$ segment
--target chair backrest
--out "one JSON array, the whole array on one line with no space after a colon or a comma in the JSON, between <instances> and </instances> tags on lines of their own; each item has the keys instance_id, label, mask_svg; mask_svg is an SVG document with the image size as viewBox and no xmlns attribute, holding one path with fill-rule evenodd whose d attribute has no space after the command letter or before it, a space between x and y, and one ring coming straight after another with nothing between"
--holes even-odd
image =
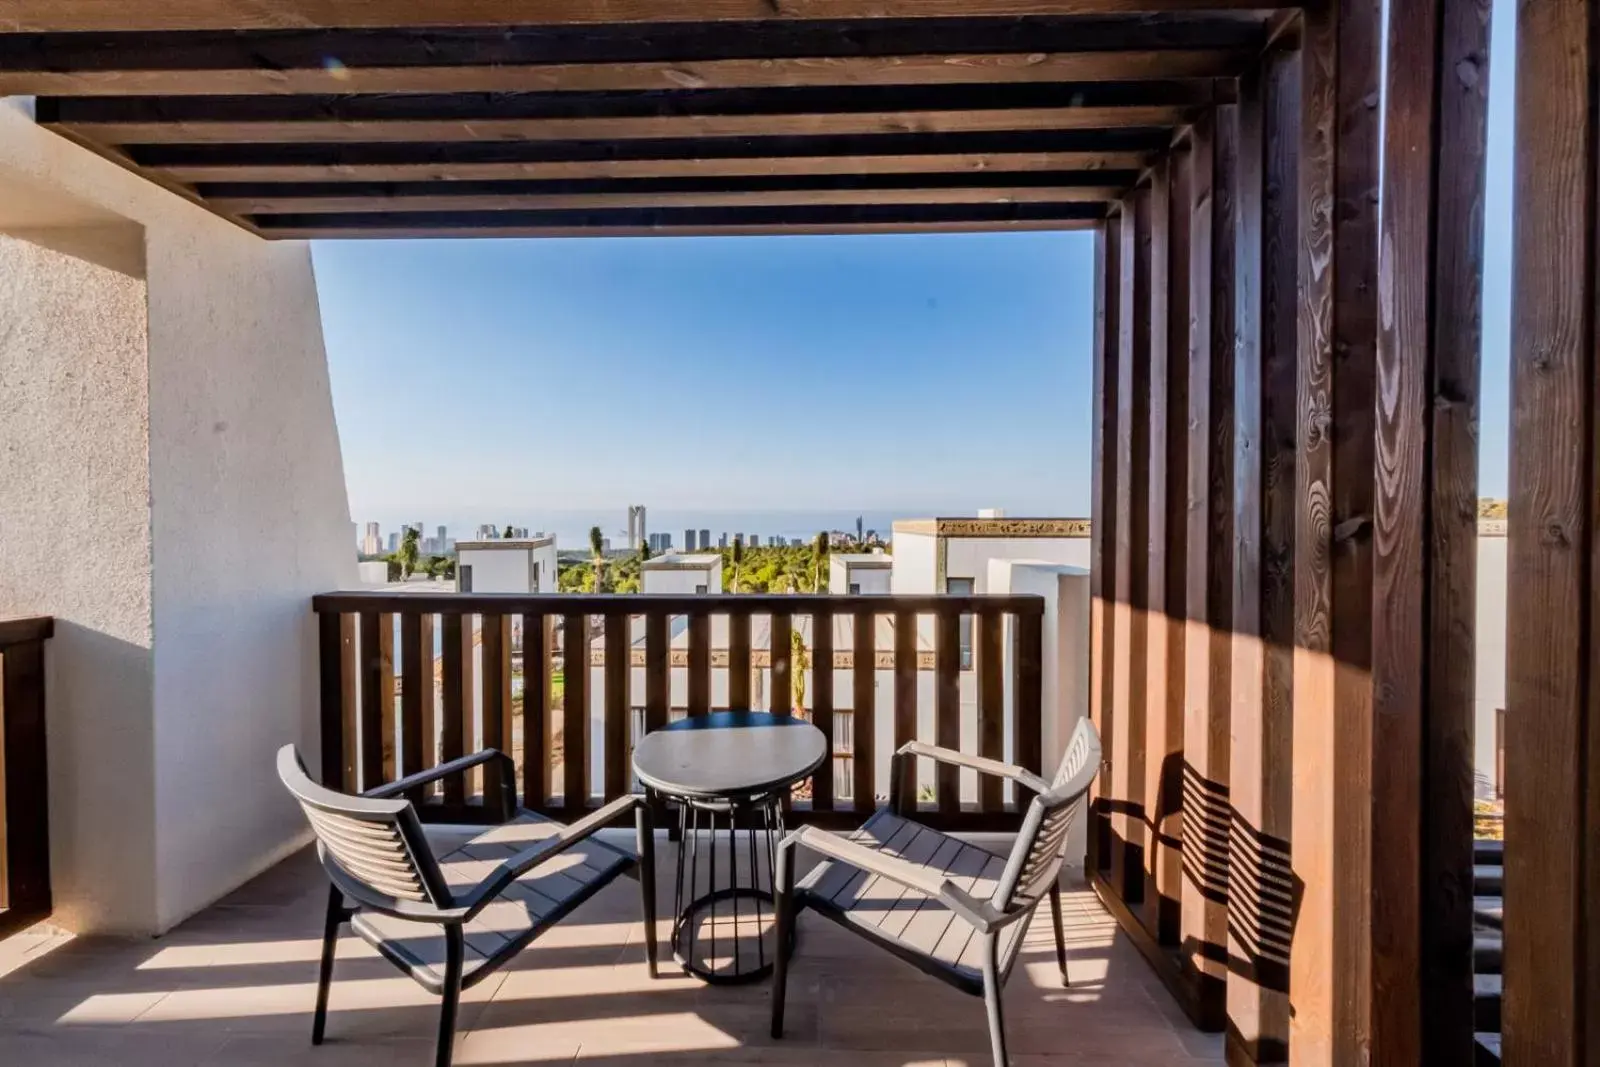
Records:
<instances>
[{"instance_id":1,"label":"chair backrest","mask_svg":"<svg viewBox=\"0 0 1600 1067\"><path fill-rule=\"evenodd\" d=\"M1032 799L1005 869L990 903L1002 912L1033 907L1056 881L1063 862L1066 840L1075 821L1086 804L1088 789L1101 767L1101 739L1087 716L1079 721L1048 791Z\"/></svg>"},{"instance_id":2,"label":"chair backrest","mask_svg":"<svg viewBox=\"0 0 1600 1067\"><path fill-rule=\"evenodd\" d=\"M293 745L286 745L278 752L277 765L280 779L300 805L317 837L321 860L336 884L359 903L380 909L401 902L447 908L453 900L410 801L382 800L353 796L325 788L312 781Z\"/></svg>"}]
</instances>

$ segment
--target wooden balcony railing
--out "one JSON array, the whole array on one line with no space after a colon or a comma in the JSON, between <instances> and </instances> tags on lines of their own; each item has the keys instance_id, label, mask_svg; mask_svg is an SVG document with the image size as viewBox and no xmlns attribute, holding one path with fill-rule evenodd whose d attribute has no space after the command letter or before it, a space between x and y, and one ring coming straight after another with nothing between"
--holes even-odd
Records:
<instances>
[{"instance_id":1,"label":"wooden balcony railing","mask_svg":"<svg viewBox=\"0 0 1600 1067\"><path fill-rule=\"evenodd\" d=\"M515 756L523 806L567 819L632 788L630 754L635 735L723 707L792 708L797 651L810 665L802 709L827 736L834 755L790 804L800 820L847 826L859 822L887 791L887 751L879 739L879 714L887 716L894 746L915 738L1041 769L1042 598L1016 595L514 595L374 591L329 593L312 598L320 629L322 774L325 782L353 791L374 786L482 747L499 747ZM965 781L955 767L928 772L916 800L934 825L963 829L1004 829L1016 825L1016 801L994 781ZM414 798L439 819L471 819L485 782L479 779ZM972 669L962 672L961 618L974 619ZM764 640L752 641L752 623L760 623Z\"/></svg>"},{"instance_id":2,"label":"wooden balcony railing","mask_svg":"<svg viewBox=\"0 0 1600 1067\"><path fill-rule=\"evenodd\" d=\"M52 908L48 806L47 801L44 645L54 631L51 617L0 618L0 937L49 915Z\"/></svg>"}]
</instances>

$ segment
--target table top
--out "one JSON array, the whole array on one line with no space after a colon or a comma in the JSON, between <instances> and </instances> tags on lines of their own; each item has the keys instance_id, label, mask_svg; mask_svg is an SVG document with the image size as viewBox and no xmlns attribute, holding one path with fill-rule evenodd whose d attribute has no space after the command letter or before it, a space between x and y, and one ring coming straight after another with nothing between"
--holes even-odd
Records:
<instances>
[{"instance_id":1,"label":"table top","mask_svg":"<svg viewBox=\"0 0 1600 1067\"><path fill-rule=\"evenodd\" d=\"M826 759L826 738L812 723L788 715L749 711L723 711L681 720L647 735L635 745L633 760L635 773L645 786L671 795L693 797L729 797L754 795L778 789L808 777Z\"/></svg>"}]
</instances>

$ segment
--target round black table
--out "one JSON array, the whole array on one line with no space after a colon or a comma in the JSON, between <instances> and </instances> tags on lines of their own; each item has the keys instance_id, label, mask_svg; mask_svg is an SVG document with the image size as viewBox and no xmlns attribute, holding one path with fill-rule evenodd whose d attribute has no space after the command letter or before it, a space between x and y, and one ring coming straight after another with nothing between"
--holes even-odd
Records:
<instances>
[{"instance_id":1,"label":"round black table","mask_svg":"<svg viewBox=\"0 0 1600 1067\"><path fill-rule=\"evenodd\" d=\"M687 972L714 984L758 981L773 969L763 930L772 921L774 848L784 832L783 797L792 786L810 776L827 758L826 738L812 723L787 715L748 711L724 711L682 720L640 738L633 752L634 773L650 794L677 805L679 838L672 941L673 953ZM725 926L731 908L734 940L721 957L717 952L718 904L723 905ZM742 947L740 901L754 914L754 952ZM722 870L727 884L718 883L718 828L726 829L726 850ZM741 826L748 830L746 856L739 856L734 830ZM709 867L705 891L697 894L702 853ZM702 919L709 919L709 952L699 931Z\"/></svg>"}]
</instances>

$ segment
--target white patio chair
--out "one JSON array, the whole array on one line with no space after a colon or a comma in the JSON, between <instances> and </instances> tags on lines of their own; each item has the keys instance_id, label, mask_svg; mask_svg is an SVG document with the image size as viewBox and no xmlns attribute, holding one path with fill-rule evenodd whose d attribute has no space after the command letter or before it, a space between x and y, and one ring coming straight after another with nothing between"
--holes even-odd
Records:
<instances>
[{"instance_id":1,"label":"white patio chair","mask_svg":"<svg viewBox=\"0 0 1600 1067\"><path fill-rule=\"evenodd\" d=\"M1051 901L1058 961L1064 986L1069 983L1058 879L1066 841L1102 762L1100 740L1090 720L1082 719L1053 778L1049 783L1021 768L912 741L894 754L890 807L876 812L858 832L844 838L807 826L787 836L779 848L776 871L778 957L773 998L772 1035L781 1038L789 952L797 909L809 908L873 942L929 974L985 1001L995 1067L1008 1064L1000 993L1018 955L1026 924L1046 894ZM912 821L894 808L907 763L920 757L1004 778L1033 793L1009 857L998 856ZM801 847L817 853L823 860L797 885L794 851Z\"/></svg>"},{"instance_id":2,"label":"white patio chair","mask_svg":"<svg viewBox=\"0 0 1600 1067\"><path fill-rule=\"evenodd\" d=\"M437 1067L450 1067L459 994L491 975L541 934L622 873L639 878L642 888L646 953L651 977L656 977L654 862L649 807L634 796L619 798L569 826L516 807L509 783L515 780L512 759L495 750L486 750L352 797L313 783L292 744L278 753L278 774L301 806L317 836L318 854L331 882L312 1035L313 1045L322 1043L337 937L344 922L390 962L443 1000L435 1055ZM436 856L412 804L400 796L423 785L492 761L503 761L501 807L511 818ZM631 812L634 816L640 857L606 845L591 835Z\"/></svg>"}]
</instances>

